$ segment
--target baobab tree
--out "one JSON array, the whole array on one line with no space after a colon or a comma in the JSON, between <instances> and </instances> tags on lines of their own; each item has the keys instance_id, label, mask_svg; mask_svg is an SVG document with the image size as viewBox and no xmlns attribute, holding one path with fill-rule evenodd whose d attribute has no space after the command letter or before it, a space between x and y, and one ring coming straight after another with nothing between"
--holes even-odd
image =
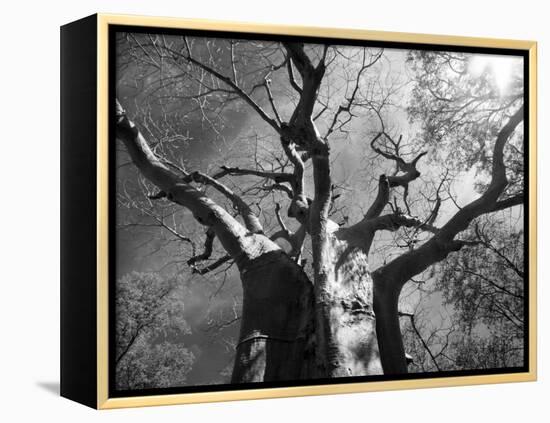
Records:
<instances>
[{"instance_id":1,"label":"baobab tree","mask_svg":"<svg viewBox=\"0 0 550 423\"><path fill-rule=\"evenodd\" d=\"M490 248L472 231L479 219L522 205L523 83L520 79L503 95L487 68L477 76L468 71L469 55L460 53L410 52L407 63L404 54L378 48L304 44L291 41L254 41L146 34L119 34L117 48L119 87L113 114L116 136L135 167L152 209L162 204L188 211L204 231L204 252L198 252L196 239L175 230L164 218L149 214L154 224L189 246L190 255L184 259L195 273L205 274L227 263L235 263L242 286L242 306L232 382L254 382L407 373L407 361L400 320L410 315L400 310L400 296L407 283L467 248ZM225 162L218 169L205 171L186 155L188 139L197 139L208 149L212 138L224 140L231 131L222 129L240 113L254 113L253 125L263 130L248 153L240 147L237 163ZM362 144L365 180L349 189L333 176L341 153L348 138ZM475 166L478 172L471 200L459 205L451 189L462 171ZM121 81L133 81L138 92L133 105L122 97ZM390 70L399 54L410 73L402 75ZM401 126L409 118L416 133L403 134ZM123 200L137 206L132 191ZM212 262L215 245L224 252ZM365 204L353 209L352 201L360 199Z\"/></svg>"}]
</instances>

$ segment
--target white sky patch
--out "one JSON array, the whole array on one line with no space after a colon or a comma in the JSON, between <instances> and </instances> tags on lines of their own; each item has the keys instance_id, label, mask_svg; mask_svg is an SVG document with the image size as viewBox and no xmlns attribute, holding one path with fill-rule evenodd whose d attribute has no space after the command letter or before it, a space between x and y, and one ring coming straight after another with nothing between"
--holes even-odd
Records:
<instances>
[{"instance_id":1,"label":"white sky patch","mask_svg":"<svg viewBox=\"0 0 550 423\"><path fill-rule=\"evenodd\" d=\"M501 96L505 95L512 80L515 68L522 63L522 59L517 57L497 55L473 55L469 62L468 71L475 77L479 77L485 72L489 72L498 91Z\"/></svg>"}]
</instances>

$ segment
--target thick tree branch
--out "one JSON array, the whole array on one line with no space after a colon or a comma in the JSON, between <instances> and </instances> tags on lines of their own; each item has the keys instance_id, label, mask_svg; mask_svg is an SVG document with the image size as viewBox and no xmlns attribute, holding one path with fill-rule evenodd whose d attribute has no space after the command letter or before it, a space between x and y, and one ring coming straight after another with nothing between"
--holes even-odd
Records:
<instances>
[{"instance_id":1,"label":"thick tree branch","mask_svg":"<svg viewBox=\"0 0 550 423\"><path fill-rule=\"evenodd\" d=\"M397 142L392 139L386 132L382 131L377 134L371 141L371 148L378 154L386 158L395 162L396 166L395 174L387 177L390 187L402 186L403 188L408 189L408 184L419 177L421 173L417 170L416 166L418 162L428 152L421 152L410 162L406 162L403 158L399 156L399 146L402 140L401 136ZM381 136L385 136L393 144L396 151L395 154L383 150L376 146L376 142ZM401 175L397 174L402 171Z\"/></svg>"},{"instance_id":2,"label":"thick tree branch","mask_svg":"<svg viewBox=\"0 0 550 423\"><path fill-rule=\"evenodd\" d=\"M378 187L378 191L377 196L365 215L364 219L368 220L380 215L389 200L389 191L390 186L386 175L380 175Z\"/></svg>"},{"instance_id":3,"label":"thick tree branch","mask_svg":"<svg viewBox=\"0 0 550 423\"><path fill-rule=\"evenodd\" d=\"M206 236L204 244L204 248L203 253L194 256L190 258L187 262L188 266L193 266L195 263L209 259L212 253L213 249L213 244L215 236L215 232L210 228L206 231Z\"/></svg>"},{"instance_id":4,"label":"thick tree branch","mask_svg":"<svg viewBox=\"0 0 550 423\"><path fill-rule=\"evenodd\" d=\"M292 87L300 94L302 93L302 89L298 84L295 79L294 74L292 63L292 62L288 57L287 59L287 68L289 79L289 81Z\"/></svg>"},{"instance_id":5,"label":"thick tree branch","mask_svg":"<svg viewBox=\"0 0 550 423\"><path fill-rule=\"evenodd\" d=\"M295 196L300 196L304 195L304 173L305 165L301 155L296 151L296 145L290 136L288 136L287 130L287 126L283 126L281 138L281 143L286 155L290 161L294 166L293 178L288 181L292 182Z\"/></svg>"},{"instance_id":6,"label":"thick tree branch","mask_svg":"<svg viewBox=\"0 0 550 423\"><path fill-rule=\"evenodd\" d=\"M309 78L315 69L307 55L304 50L304 44L298 43L284 43L284 46L286 49L293 62L303 79Z\"/></svg>"},{"instance_id":7,"label":"thick tree branch","mask_svg":"<svg viewBox=\"0 0 550 423\"><path fill-rule=\"evenodd\" d=\"M237 176L240 175L251 175L269 179L271 179L277 183L281 183L285 182L294 183L294 175L289 173L279 172L275 172L261 171L250 169L242 169L238 167L229 167L222 164L221 170L212 177L215 179L219 179L227 175Z\"/></svg>"},{"instance_id":8,"label":"thick tree branch","mask_svg":"<svg viewBox=\"0 0 550 423\"><path fill-rule=\"evenodd\" d=\"M186 264L192 268L192 273L197 274L203 275L219 267L231 259L232 258L228 255L223 256L207 266L200 268L196 266L196 263L210 259L213 251L213 244L215 237L215 233L210 227L206 233L203 252L190 258Z\"/></svg>"},{"instance_id":9,"label":"thick tree branch","mask_svg":"<svg viewBox=\"0 0 550 423\"><path fill-rule=\"evenodd\" d=\"M307 217L300 213L297 218L302 224L304 231L307 226L311 237L313 261L314 287L315 302L317 306L315 311L316 333L316 346L319 359L318 367L326 369L327 374L332 375L335 363L330 358L331 354L330 350L335 342L329 329L330 321L330 308L326 298L330 275L326 260L330 253L330 235L328 229L328 216L331 204L332 185L330 171L329 147L327 142L321 138L312 118L313 111L317 100L317 94L325 72L325 64L323 59L315 68L305 52L302 44L286 43L284 45L302 78L302 90L299 101L282 135L283 145L293 143L310 153L313 168L314 197L308 209L301 208L300 212L307 210Z\"/></svg>"},{"instance_id":10,"label":"thick tree branch","mask_svg":"<svg viewBox=\"0 0 550 423\"><path fill-rule=\"evenodd\" d=\"M523 192L518 194L510 197L503 200L497 201L490 210L490 212L494 212L502 210L519 205L525 204L524 203L524 196Z\"/></svg>"},{"instance_id":11,"label":"thick tree branch","mask_svg":"<svg viewBox=\"0 0 550 423\"><path fill-rule=\"evenodd\" d=\"M294 168L292 182L292 200L288 211L288 215L295 218L301 223L303 224L307 218L309 209L309 201L305 195L305 179L304 175L305 165L301 154L299 154L296 148L296 144L292 137L292 131L286 123L283 122L281 134L281 144L286 155Z\"/></svg>"},{"instance_id":12,"label":"thick tree branch","mask_svg":"<svg viewBox=\"0 0 550 423\"><path fill-rule=\"evenodd\" d=\"M384 215L369 220L369 223L373 230L382 230L395 231L401 227L405 227L412 228L410 227L418 228L425 231L433 233L437 233L439 229L415 217L400 213L393 213Z\"/></svg>"},{"instance_id":13,"label":"thick tree branch","mask_svg":"<svg viewBox=\"0 0 550 423\"><path fill-rule=\"evenodd\" d=\"M403 186L405 190L403 199L409 213L410 212L407 201L408 183L419 177L420 173L416 169L416 163L425 153L419 154L412 162L408 163L397 155L390 155L379 150L378 153L397 162L397 171L401 170L407 172L402 175L392 176L380 175L377 196L361 221L354 225L341 231L341 235L363 249L368 254L376 231L381 230L389 230L394 231L402 227L414 227L418 229L435 233L439 230L432 225L436 215L433 211L425 221L421 221L414 217L402 213L397 209L391 214L380 216L382 212L389 200L390 188L396 186ZM433 210L437 213L439 207L436 203L436 210ZM381 133L372 141L374 142ZM401 140L401 138L396 145L398 146ZM398 147L396 149L398 153Z\"/></svg>"},{"instance_id":14,"label":"thick tree branch","mask_svg":"<svg viewBox=\"0 0 550 423\"><path fill-rule=\"evenodd\" d=\"M198 221L204 225L212 227L222 245L231 257L245 257L252 241L246 237L250 232L245 228L223 208L218 205L205 195L190 184L189 177L183 178L164 163L152 152L145 139L137 127L126 115L125 111L117 100L116 102L115 119L116 136L123 142L133 162L140 171L142 175L159 188L166 193L166 198L190 210Z\"/></svg>"},{"instance_id":15,"label":"thick tree branch","mask_svg":"<svg viewBox=\"0 0 550 423\"><path fill-rule=\"evenodd\" d=\"M376 153L386 158L395 162L396 167L393 175L385 177L385 181L380 180L379 187L379 191L376 199L371 207L373 213L377 212L380 213L385 205L388 201L387 198L389 195L386 185L390 188L401 186L403 189L403 202L408 213L412 213L408 202L409 184L420 176L420 172L416 168L418 161L427 153L423 152L419 154L410 162L406 162L399 154L402 137L401 135L396 143L384 130L381 130L371 141L371 147ZM382 150L376 144L377 140L383 135L393 145L394 153Z\"/></svg>"},{"instance_id":16,"label":"thick tree branch","mask_svg":"<svg viewBox=\"0 0 550 423\"><path fill-rule=\"evenodd\" d=\"M325 63L322 59L315 68L310 59L305 52L303 44L295 43L285 43L283 44L296 68L302 77L302 87L300 95L300 99L289 122L290 125L293 129L309 131L309 135L305 137L302 141L306 143L316 141L312 138L318 138L318 134L313 125L312 115L315 104L317 100L317 93L325 72ZM295 142L299 144L299 139L294 139Z\"/></svg>"},{"instance_id":17,"label":"thick tree branch","mask_svg":"<svg viewBox=\"0 0 550 423\"><path fill-rule=\"evenodd\" d=\"M493 151L492 177L489 186L481 197L473 201L459 211L442 227L440 235L442 239L450 240L458 233L466 229L470 222L477 217L481 215L492 211L498 203L498 199L505 189L507 185L506 171L503 154L504 146L516 128L523 120L523 105L511 116L507 123L500 131L497 137Z\"/></svg>"},{"instance_id":18,"label":"thick tree branch","mask_svg":"<svg viewBox=\"0 0 550 423\"><path fill-rule=\"evenodd\" d=\"M477 241L454 240L456 235L466 229L473 219L485 213L491 212L507 185L506 174L503 158L503 150L506 142L523 119L523 106L512 115L507 123L500 131L496 140L493 152L493 166L491 183L482 196L461 209L430 239L420 247L409 251L377 269L372 274L374 286L375 312L377 316L377 332L383 367L386 373L405 373L407 369L406 361L404 357L404 348L398 319L396 316L400 292L406 282L432 265L446 258L451 252L458 251L466 245L478 245Z\"/></svg>"},{"instance_id":19,"label":"thick tree branch","mask_svg":"<svg viewBox=\"0 0 550 423\"><path fill-rule=\"evenodd\" d=\"M307 234L306 225L302 224L299 229L295 233L289 230L284 222L280 213L281 208L278 202L275 206L275 213L276 217L281 229L272 235L271 238L273 240L280 238L284 238L289 242L291 246L291 250L285 252L296 261L299 262L301 255L306 234Z\"/></svg>"},{"instance_id":20,"label":"thick tree branch","mask_svg":"<svg viewBox=\"0 0 550 423\"><path fill-rule=\"evenodd\" d=\"M280 213L281 208L279 203L275 203L275 214L278 222L281 228L282 232L286 235L287 239L290 239L291 232L286 226L284 222Z\"/></svg>"},{"instance_id":21,"label":"thick tree branch","mask_svg":"<svg viewBox=\"0 0 550 423\"><path fill-rule=\"evenodd\" d=\"M377 231L385 230L394 232L403 227L415 229L433 233L437 233L439 229L415 217L404 214L398 211L380 216L374 216L368 219L366 218L354 225L348 228L343 228L338 231L338 238L347 240L352 245L361 248L365 254L369 254L374 237Z\"/></svg>"},{"instance_id":22,"label":"thick tree branch","mask_svg":"<svg viewBox=\"0 0 550 423\"><path fill-rule=\"evenodd\" d=\"M503 159L503 150L506 142L523 119L523 106L510 117L510 119L500 131L494 145L492 178L488 187L481 197L473 201L461 209L429 240L418 249L407 252L389 263L376 270L379 280L389 284L399 291L405 282L431 265L445 258L450 252L457 251L466 245L475 245L477 242L454 240L455 236L466 229L473 220L483 214L491 212L500 207L498 199L507 186L506 171ZM516 197L514 201L520 201Z\"/></svg>"},{"instance_id":23,"label":"thick tree branch","mask_svg":"<svg viewBox=\"0 0 550 423\"><path fill-rule=\"evenodd\" d=\"M195 182L203 183L211 186L230 200L232 201L234 207L242 217L248 230L253 233L263 233L263 228L258 218L247 203L243 199L217 180L203 173L196 171L191 174L191 179Z\"/></svg>"},{"instance_id":24,"label":"thick tree branch","mask_svg":"<svg viewBox=\"0 0 550 423\"><path fill-rule=\"evenodd\" d=\"M212 263L206 266L201 268L194 266L192 272L195 274L203 275L217 269L218 268L224 264L231 260L231 256L227 255L221 257Z\"/></svg>"}]
</instances>

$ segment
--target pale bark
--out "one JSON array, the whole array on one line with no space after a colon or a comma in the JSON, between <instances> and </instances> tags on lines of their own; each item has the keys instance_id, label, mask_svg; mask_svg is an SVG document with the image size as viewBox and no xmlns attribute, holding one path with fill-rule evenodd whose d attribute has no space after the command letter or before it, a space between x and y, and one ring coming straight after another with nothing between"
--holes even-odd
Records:
<instances>
[{"instance_id":1,"label":"pale bark","mask_svg":"<svg viewBox=\"0 0 550 423\"><path fill-rule=\"evenodd\" d=\"M303 172L303 163L289 146L298 145L309 153L313 167L314 197L307 211L310 235L312 242L314 282L316 359L318 368L325 376L335 377L365 375L382 373L378 351L373 308L372 281L369 274L367 256L361 249L330 231L328 215L331 203L332 185L330 171L330 151L327 140L320 137L312 117L319 87L325 71L326 47L319 63L315 67L300 44L285 44L289 57L301 76L302 82L299 101L287 126L283 126L282 138L285 151L297 170Z\"/></svg>"}]
</instances>

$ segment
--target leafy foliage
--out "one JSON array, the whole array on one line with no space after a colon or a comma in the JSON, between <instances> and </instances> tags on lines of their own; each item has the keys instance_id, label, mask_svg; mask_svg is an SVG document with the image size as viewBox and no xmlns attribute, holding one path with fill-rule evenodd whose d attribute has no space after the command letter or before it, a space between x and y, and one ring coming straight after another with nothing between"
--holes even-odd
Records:
<instances>
[{"instance_id":1,"label":"leafy foliage","mask_svg":"<svg viewBox=\"0 0 550 423\"><path fill-rule=\"evenodd\" d=\"M432 154L434 159L443 161L449 169L464 171L474 168L486 181L490 174L493 140L507 119L523 101L523 75L521 71L522 61L514 58L501 57L489 58L485 56L460 53L423 51L409 52L408 61L415 75L410 104L408 109L410 122L421 122L422 126L420 137L422 144L434 148ZM505 158L510 184L508 193L516 192L521 189L523 178L523 135L520 129L506 147ZM511 81L505 84L498 78L501 67L511 67ZM482 178L477 187L480 193L486 186Z\"/></svg>"},{"instance_id":2,"label":"leafy foliage","mask_svg":"<svg viewBox=\"0 0 550 423\"><path fill-rule=\"evenodd\" d=\"M133 272L124 276L117 281L116 310L116 381L118 389L142 389L183 385L194 360L193 354L180 342L174 342L175 336L190 332L187 324L183 318L183 302L177 297L176 280L164 280L156 274Z\"/></svg>"},{"instance_id":3,"label":"leafy foliage","mask_svg":"<svg viewBox=\"0 0 550 423\"><path fill-rule=\"evenodd\" d=\"M465 331L470 335L479 323L484 323L489 329L499 325L498 331L514 337L523 336L523 277L523 230L505 227L501 222L489 222L482 226L478 226L478 238L481 243L477 248L465 249L439 265L441 272L437 285L448 304L452 304L456 311L457 317Z\"/></svg>"},{"instance_id":4,"label":"leafy foliage","mask_svg":"<svg viewBox=\"0 0 550 423\"><path fill-rule=\"evenodd\" d=\"M500 368L522 366L524 362L524 308L523 231L520 225L506 225L503 220L493 216L478 223L469 235L480 243L476 248L464 249L440 263L430 273L435 279L434 292L441 293L444 305L452 310L448 319L439 325L427 324L434 319L426 318L427 310L416 311L415 315L420 322L417 326L418 333L414 331L409 320L403 325L404 339L408 352L414 359L413 367L420 371ZM436 364L430 355L430 351L435 358Z\"/></svg>"}]
</instances>

